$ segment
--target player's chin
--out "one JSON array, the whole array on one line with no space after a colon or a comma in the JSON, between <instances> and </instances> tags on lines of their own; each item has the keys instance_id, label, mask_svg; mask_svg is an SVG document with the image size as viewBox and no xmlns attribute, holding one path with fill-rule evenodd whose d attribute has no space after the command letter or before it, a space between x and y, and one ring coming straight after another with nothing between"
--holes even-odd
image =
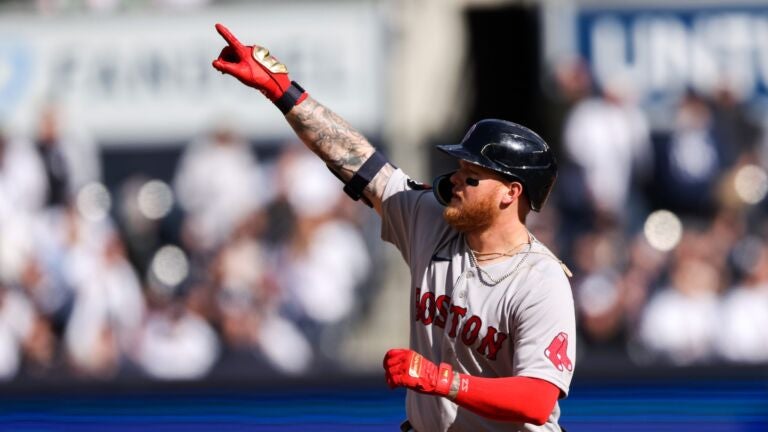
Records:
<instances>
[{"instance_id":1,"label":"player's chin","mask_svg":"<svg viewBox=\"0 0 768 432\"><path fill-rule=\"evenodd\" d=\"M451 215L457 215L461 213L462 204L460 200L454 198L445 206L444 211L444 216Z\"/></svg>"},{"instance_id":2,"label":"player's chin","mask_svg":"<svg viewBox=\"0 0 768 432\"><path fill-rule=\"evenodd\" d=\"M446 221L452 226L456 224L456 222L462 220L463 213L462 213L461 209L452 202L444 208L443 212L443 216Z\"/></svg>"},{"instance_id":3,"label":"player's chin","mask_svg":"<svg viewBox=\"0 0 768 432\"><path fill-rule=\"evenodd\" d=\"M471 221L468 221L460 211L454 208L447 207L443 213L444 220L453 228L459 232L466 233L474 230L475 226Z\"/></svg>"}]
</instances>

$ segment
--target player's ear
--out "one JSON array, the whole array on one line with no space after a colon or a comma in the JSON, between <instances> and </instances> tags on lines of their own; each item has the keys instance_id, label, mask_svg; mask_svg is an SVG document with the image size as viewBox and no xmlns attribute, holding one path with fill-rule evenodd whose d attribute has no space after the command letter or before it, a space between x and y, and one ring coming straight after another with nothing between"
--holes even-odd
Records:
<instances>
[{"instance_id":1,"label":"player's ear","mask_svg":"<svg viewBox=\"0 0 768 432\"><path fill-rule=\"evenodd\" d=\"M505 186L505 192L502 199L502 205L506 206L510 205L520 199L523 194L523 187L521 183L515 181L511 182Z\"/></svg>"}]
</instances>

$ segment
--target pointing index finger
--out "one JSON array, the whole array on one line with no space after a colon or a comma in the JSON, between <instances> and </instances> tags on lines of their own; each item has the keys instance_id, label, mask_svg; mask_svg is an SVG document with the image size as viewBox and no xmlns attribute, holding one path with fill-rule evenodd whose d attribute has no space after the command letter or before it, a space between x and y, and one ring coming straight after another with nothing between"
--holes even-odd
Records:
<instances>
[{"instance_id":1,"label":"pointing index finger","mask_svg":"<svg viewBox=\"0 0 768 432\"><path fill-rule=\"evenodd\" d=\"M229 45L236 49L242 48L243 46L237 38L230 32L228 28L222 24L218 23L214 26L218 32L225 40Z\"/></svg>"}]
</instances>

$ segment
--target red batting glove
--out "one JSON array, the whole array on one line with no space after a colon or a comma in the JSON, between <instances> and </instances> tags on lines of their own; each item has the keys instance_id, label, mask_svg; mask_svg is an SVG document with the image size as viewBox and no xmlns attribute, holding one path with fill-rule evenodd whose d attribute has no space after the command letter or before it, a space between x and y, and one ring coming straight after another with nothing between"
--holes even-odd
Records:
<instances>
[{"instance_id":1,"label":"red batting glove","mask_svg":"<svg viewBox=\"0 0 768 432\"><path fill-rule=\"evenodd\" d=\"M233 76L243 83L260 91L268 98L286 112L280 104L281 100L288 97L290 104L285 103L287 110L299 104L306 98L307 94L300 86L290 80L287 68L274 57L270 55L267 49L256 45L244 46L223 24L216 24L216 28L220 35L224 38L228 45L223 48L218 58L212 62L213 67L219 71Z\"/></svg>"},{"instance_id":2,"label":"red batting glove","mask_svg":"<svg viewBox=\"0 0 768 432\"><path fill-rule=\"evenodd\" d=\"M400 386L404 386L410 389L423 393L444 396L448 396L453 378L453 367L446 363L441 363L439 367L416 352L408 349L392 349L387 352L384 358L383 365L386 372L386 379L389 387L393 389Z\"/></svg>"}]
</instances>

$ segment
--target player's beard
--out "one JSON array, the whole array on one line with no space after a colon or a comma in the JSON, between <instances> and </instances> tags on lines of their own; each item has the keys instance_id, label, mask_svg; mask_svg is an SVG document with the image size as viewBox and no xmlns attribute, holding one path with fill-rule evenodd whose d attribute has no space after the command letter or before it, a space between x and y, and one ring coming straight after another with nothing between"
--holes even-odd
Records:
<instances>
[{"instance_id":1,"label":"player's beard","mask_svg":"<svg viewBox=\"0 0 768 432\"><path fill-rule=\"evenodd\" d=\"M448 224L458 231L464 233L482 230L490 226L496 217L498 210L493 195L488 195L486 198L470 202L463 201L457 206L450 204L444 209L443 215Z\"/></svg>"}]
</instances>

